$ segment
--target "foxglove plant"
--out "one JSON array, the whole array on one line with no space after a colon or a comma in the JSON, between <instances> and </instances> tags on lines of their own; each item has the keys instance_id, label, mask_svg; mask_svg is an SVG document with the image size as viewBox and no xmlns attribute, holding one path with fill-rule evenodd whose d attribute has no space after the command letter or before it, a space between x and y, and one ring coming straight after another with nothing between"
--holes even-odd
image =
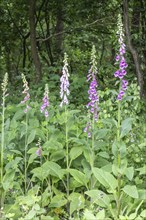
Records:
<instances>
[{"instance_id":1,"label":"foxglove plant","mask_svg":"<svg viewBox=\"0 0 146 220\"><path fill-rule=\"evenodd\" d=\"M66 106L65 107L65 136L66 152L66 162L67 174L67 178L66 182L67 182L66 186L67 200L69 197L69 153L68 136L68 126L67 122L68 120L68 116L67 105L69 104L68 97L70 93L69 88L70 82L69 84L69 79L68 62L68 57L66 53L64 55L64 59L63 61L64 65L62 71L62 75L60 79L61 84L60 87L60 97L62 101L61 102L60 107Z\"/></svg>"},{"instance_id":2,"label":"foxglove plant","mask_svg":"<svg viewBox=\"0 0 146 220\"><path fill-rule=\"evenodd\" d=\"M125 93L125 92L127 89L128 81L124 79L125 75L127 74L126 69L128 65L124 56L126 52L126 46L124 43L124 39L123 26L121 16L120 14L118 17L118 25L117 23L118 29L117 33L119 38L118 40L119 42L119 47L120 47L118 55L116 57L116 62L119 62L119 68L114 74L114 76L120 79L120 86L119 93L117 97L118 103L118 114L117 133L117 140L118 152L116 160L117 162L118 170L122 169L121 168L121 148L122 148L120 132L121 128L121 102ZM121 180L122 176L120 172L121 171L118 171L117 178L118 182L117 199L116 204L117 202L117 217L119 217L121 208Z\"/></svg>"},{"instance_id":3,"label":"foxglove plant","mask_svg":"<svg viewBox=\"0 0 146 220\"><path fill-rule=\"evenodd\" d=\"M69 78L68 63L68 57L66 53L64 55L64 64L62 72L62 75L60 79L61 84L60 87L60 97L62 101L61 102L60 106L62 107L63 105L67 105L69 104L68 97L70 93L69 88Z\"/></svg>"},{"instance_id":4,"label":"foxglove plant","mask_svg":"<svg viewBox=\"0 0 146 220\"><path fill-rule=\"evenodd\" d=\"M38 148L36 152L36 153L40 158L42 156L42 152L41 139L39 139L37 144L35 145L39 147Z\"/></svg>"},{"instance_id":5,"label":"foxglove plant","mask_svg":"<svg viewBox=\"0 0 146 220\"><path fill-rule=\"evenodd\" d=\"M4 172L4 152L5 140L4 135L5 137L5 128L4 130L5 122L5 102L6 98L8 95L7 91L8 79L8 74L6 73L4 77L3 81L1 85L2 93L2 122L1 139L1 150L0 154L1 152L0 169L0 185L1 189L2 189L3 178ZM0 203L1 208L3 208L4 202L4 195L3 190L1 190L0 191L1 191L0 196L0 201L1 205Z\"/></svg>"},{"instance_id":6,"label":"foxglove plant","mask_svg":"<svg viewBox=\"0 0 146 220\"><path fill-rule=\"evenodd\" d=\"M47 119L49 115L47 107L49 107L49 94L48 96L49 93L48 86L46 83L45 88L45 90L43 100L42 98L43 102L43 103L40 109L41 113L45 113L44 114Z\"/></svg>"},{"instance_id":7,"label":"foxglove plant","mask_svg":"<svg viewBox=\"0 0 146 220\"><path fill-rule=\"evenodd\" d=\"M27 155L28 143L27 138L28 140L28 111L30 108L29 104L28 103L30 99L30 97L28 83L24 74L22 74L21 77L22 77L23 85L24 89L22 93L26 95L25 96L23 100L22 102L21 100L21 104L25 104L26 106L24 110L25 114L26 112L25 127L25 145L24 160L24 178L25 192L26 194L27 188Z\"/></svg>"},{"instance_id":8,"label":"foxglove plant","mask_svg":"<svg viewBox=\"0 0 146 220\"><path fill-rule=\"evenodd\" d=\"M95 122L97 122L98 118L98 108L99 98L97 92L97 88L98 86L96 78L97 72L97 67L96 54L96 50L94 45L93 45L91 53L91 63L90 61L91 67L87 76L87 81L90 82L89 90L88 91L89 97L89 101L87 105L88 111L88 121L85 129L83 130L88 133L88 138L92 137L92 146L90 150L91 154L90 160L91 172L94 166L95 155L94 148L94 138L95 140L94 134L94 130ZM93 189L94 187L94 182L92 177L91 175L90 184L90 188Z\"/></svg>"},{"instance_id":9,"label":"foxglove plant","mask_svg":"<svg viewBox=\"0 0 146 220\"><path fill-rule=\"evenodd\" d=\"M28 101L30 98L29 90L28 83L24 74L21 75L23 81L23 85L24 89L22 93L26 95L25 96L23 100L22 99L21 104L26 104L26 109L25 107L24 111L26 114L29 108L30 110L30 106L28 105Z\"/></svg>"},{"instance_id":10,"label":"foxglove plant","mask_svg":"<svg viewBox=\"0 0 146 220\"><path fill-rule=\"evenodd\" d=\"M124 39L123 26L121 18L121 17L119 14L118 21L118 29L117 33L119 37L118 42L119 40L119 52L116 57L116 63L119 62L119 68L114 74L115 77L120 79L120 90L118 96L117 95L117 100L121 101L124 95L126 90L127 90L128 81L124 79L125 75L127 74L126 69L128 67L128 63L127 65L126 60L124 56L126 52L126 45L124 43Z\"/></svg>"},{"instance_id":11,"label":"foxglove plant","mask_svg":"<svg viewBox=\"0 0 146 220\"><path fill-rule=\"evenodd\" d=\"M96 78L97 73L97 69L96 54L96 50L94 44L92 49L91 56L91 69L90 67L87 77L87 81L89 82L90 80L90 84L88 92L89 96L89 101L87 105L87 107L89 110L89 117L88 115L89 119L91 114L93 117L93 121L97 122L96 121L98 120L98 106L99 98L97 92L97 88L98 86ZM92 128L91 126L91 122L88 122L86 128L85 127L84 132L87 132L89 139L91 136L91 132Z\"/></svg>"}]
</instances>

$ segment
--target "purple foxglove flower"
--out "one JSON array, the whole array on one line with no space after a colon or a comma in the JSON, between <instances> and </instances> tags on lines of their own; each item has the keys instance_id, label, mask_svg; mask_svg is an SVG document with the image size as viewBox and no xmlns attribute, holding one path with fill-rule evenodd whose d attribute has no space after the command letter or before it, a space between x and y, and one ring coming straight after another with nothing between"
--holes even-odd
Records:
<instances>
[{"instance_id":1,"label":"purple foxglove flower","mask_svg":"<svg viewBox=\"0 0 146 220\"><path fill-rule=\"evenodd\" d=\"M120 79L121 83L121 88L117 97L117 100L121 101L125 93L125 92L127 89L128 82L124 79L124 77L127 73L125 69L129 66L128 65L126 62L124 55L126 52L126 45L124 43L123 36L124 38L123 27L122 20L120 15L119 14L118 21L118 31L117 33L119 37L118 41L119 43L119 53L116 57L116 61L120 62L119 63L119 68L114 74L114 76Z\"/></svg>"},{"instance_id":2,"label":"purple foxglove flower","mask_svg":"<svg viewBox=\"0 0 146 220\"><path fill-rule=\"evenodd\" d=\"M118 54L116 57L116 61L119 61L120 60L120 56Z\"/></svg>"},{"instance_id":3,"label":"purple foxglove flower","mask_svg":"<svg viewBox=\"0 0 146 220\"><path fill-rule=\"evenodd\" d=\"M70 83L69 85L69 78L68 65L68 61L67 63L68 57L66 53L64 55L64 65L62 71L62 75L60 79L61 84L60 87L60 97L62 101L61 102L60 107L62 107L64 105L68 105L69 103L68 98L67 98L69 95L70 94L69 87Z\"/></svg>"},{"instance_id":4,"label":"purple foxglove flower","mask_svg":"<svg viewBox=\"0 0 146 220\"><path fill-rule=\"evenodd\" d=\"M42 156L42 147L41 146L37 149L36 153L38 156Z\"/></svg>"},{"instance_id":5,"label":"purple foxglove flower","mask_svg":"<svg viewBox=\"0 0 146 220\"><path fill-rule=\"evenodd\" d=\"M29 90L28 83L24 74L21 75L23 81L23 85L24 89L22 93L26 95L25 96L23 100L22 102L21 100L21 104L26 104L26 109L25 107L24 111L26 114L29 108L30 110L30 105L29 107L28 102L30 98Z\"/></svg>"},{"instance_id":6,"label":"purple foxglove flower","mask_svg":"<svg viewBox=\"0 0 146 220\"><path fill-rule=\"evenodd\" d=\"M95 46L93 46L91 54L91 67L89 71L87 77L87 81L89 82L90 80L90 84L88 92L89 96L89 101L87 105L86 105L89 110L90 114L91 113L90 115L93 115L94 120L97 121L98 119L98 106L99 98L96 90L98 86L96 78L97 71L96 52ZM91 124L92 123L88 122L84 131L88 133L88 137L91 137ZM89 117L90 119L90 116Z\"/></svg>"},{"instance_id":7,"label":"purple foxglove flower","mask_svg":"<svg viewBox=\"0 0 146 220\"><path fill-rule=\"evenodd\" d=\"M38 148L36 152L36 153L40 158L42 156L42 152L41 139L39 137L38 143L35 145L39 147Z\"/></svg>"},{"instance_id":8,"label":"purple foxglove flower","mask_svg":"<svg viewBox=\"0 0 146 220\"><path fill-rule=\"evenodd\" d=\"M45 88L45 90L43 100L42 98L43 102L43 103L41 107L40 108L41 113L45 113L44 114L46 118L50 116L49 115L47 108L48 108L50 103L49 102L49 94L48 96L49 93L48 86L46 83Z\"/></svg>"}]
</instances>

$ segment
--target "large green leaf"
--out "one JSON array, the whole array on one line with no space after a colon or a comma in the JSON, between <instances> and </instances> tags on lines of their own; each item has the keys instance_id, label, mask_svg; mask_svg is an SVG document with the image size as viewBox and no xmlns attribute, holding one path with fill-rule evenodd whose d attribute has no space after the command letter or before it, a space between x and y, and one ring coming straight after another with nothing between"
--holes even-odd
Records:
<instances>
[{"instance_id":1,"label":"large green leaf","mask_svg":"<svg viewBox=\"0 0 146 220\"><path fill-rule=\"evenodd\" d=\"M129 118L125 119L123 122L122 120L121 127L121 135L120 136L121 138L127 135L132 128L132 126L133 118Z\"/></svg>"},{"instance_id":2,"label":"large green leaf","mask_svg":"<svg viewBox=\"0 0 146 220\"><path fill-rule=\"evenodd\" d=\"M18 120L22 118L24 115L25 114L23 110L21 109L19 110L15 113L15 114L13 118L14 120Z\"/></svg>"},{"instance_id":3,"label":"large green leaf","mask_svg":"<svg viewBox=\"0 0 146 220\"><path fill-rule=\"evenodd\" d=\"M105 220L106 219L105 216L105 210L103 209L97 213L96 216L97 220L99 219L100 220Z\"/></svg>"},{"instance_id":4,"label":"large green leaf","mask_svg":"<svg viewBox=\"0 0 146 220\"><path fill-rule=\"evenodd\" d=\"M92 212L93 211L87 210L85 210L84 213L84 219L87 220L97 220L97 219Z\"/></svg>"},{"instance_id":5,"label":"large green leaf","mask_svg":"<svg viewBox=\"0 0 146 220\"><path fill-rule=\"evenodd\" d=\"M45 167L36 167L38 168L34 168L31 172L35 175L33 176L36 177L42 181L48 177L50 173L50 170L48 169L43 168Z\"/></svg>"},{"instance_id":6,"label":"large green leaf","mask_svg":"<svg viewBox=\"0 0 146 220\"><path fill-rule=\"evenodd\" d=\"M13 188L15 173L15 171L13 170L8 170L5 175L4 175L2 184L5 191L7 191L11 188Z\"/></svg>"},{"instance_id":7,"label":"large green leaf","mask_svg":"<svg viewBox=\"0 0 146 220\"><path fill-rule=\"evenodd\" d=\"M73 147L70 151L70 156L71 160L74 160L75 159L82 154L83 148L81 147Z\"/></svg>"},{"instance_id":8,"label":"large green leaf","mask_svg":"<svg viewBox=\"0 0 146 220\"><path fill-rule=\"evenodd\" d=\"M71 215L74 211L79 210L84 208L84 204L85 200L82 194L78 193L72 193L71 195L70 193L69 200L71 200L70 205L70 213Z\"/></svg>"},{"instance_id":9,"label":"large green leaf","mask_svg":"<svg viewBox=\"0 0 146 220\"><path fill-rule=\"evenodd\" d=\"M120 154L121 158L125 157L126 153L126 146L124 142L122 141L118 142L120 141L114 141L112 145L112 152L115 157L117 157L117 156L120 151Z\"/></svg>"},{"instance_id":10,"label":"large green leaf","mask_svg":"<svg viewBox=\"0 0 146 220\"><path fill-rule=\"evenodd\" d=\"M93 168L93 173L96 178L101 184L107 188L109 188L113 190L117 187L118 183L117 185L117 181L113 175L108 172L107 172L102 169L97 168Z\"/></svg>"},{"instance_id":11,"label":"large green leaf","mask_svg":"<svg viewBox=\"0 0 146 220\"><path fill-rule=\"evenodd\" d=\"M65 156L65 151L63 150L59 150L51 154L50 159L51 161L55 161L55 162L64 158Z\"/></svg>"},{"instance_id":12,"label":"large green leaf","mask_svg":"<svg viewBox=\"0 0 146 220\"><path fill-rule=\"evenodd\" d=\"M85 194L86 194L90 197L91 197L93 203L95 203L102 207L106 207L109 206L110 202L110 200L109 196L102 191L100 190L88 190L90 191L86 191Z\"/></svg>"},{"instance_id":13,"label":"large green leaf","mask_svg":"<svg viewBox=\"0 0 146 220\"><path fill-rule=\"evenodd\" d=\"M28 135L27 144L28 146L32 141L33 143L34 138L35 140L36 130L32 130L29 136Z\"/></svg>"},{"instance_id":14,"label":"large green leaf","mask_svg":"<svg viewBox=\"0 0 146 220\"><path fill-rule=\"evenodd\" d=\"M50 203L49 206L50 207L59 207L64 206L67 202L67 201L62 194L61 195L57 195L52 198Z\"/></svg>"},{"instance_id":15,"label":"large green leaf","mask_svg":"<svg viewBox=\"0 0 146 220\"><path fill-rule=\"evenodd\" d=\"M70 169L69 171L70 173L76 181L83 185L87 187L87 184L88 180L86 176L85 177L85 173L84 175L83 173L79 171L74 169Z\"/></svg>"},{"instance_id":16,"label":"large green leaf","mask_svg":"<svg viewBox=\"0 0 146 220\"><path fill-rule=\"evenodd\" d=\"M130 181L133 179L134 173L134 168L132 167L128 167L126 170L125 174Z\"/></svg>"},{"instance_id":17,"label":"large green leaf","mask_svg":"<svg viewBox=\"0 0 146 220\"><path fill-rule=\"evenodd\" d=\"M42 169L47 170L45 171L49 170L50 175L57 177L59 177L61 180L64 174L64 172L61 168L57 163L50 161L48 161L46 162L42 165Z\"/></svg>"},{"instance_id":18,"label":"large green leaf","mask_svg":"<svg viewBox=\"0 0 146 220\"><path fill-rule=\"evenodd\" d=\"M138 194L137 187L134 185L126 185L123 189L124 192L128 195L133 198L138 198L139 197Z\"/></svg>"}]
</instances>

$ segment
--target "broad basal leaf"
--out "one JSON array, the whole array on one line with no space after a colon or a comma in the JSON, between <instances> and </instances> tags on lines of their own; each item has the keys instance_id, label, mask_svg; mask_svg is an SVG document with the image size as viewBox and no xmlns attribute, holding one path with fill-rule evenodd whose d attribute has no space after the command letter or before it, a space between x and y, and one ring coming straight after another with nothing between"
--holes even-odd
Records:
<instances>
[{"instance_id":1,"label":"broad basal leaf","mask_svg":"<svg viewBox=\"0 0 146 220\"><path fill-rule=\"evenodd\" d=\"M118 183L117 185L117 181L113 175L108 172L107 172L102 169L97 168L93 168L93 173L96 178L101 184L107 188L109 188L113 190L117 187Z\"/></svg>"},{"instance_id":2,"label":"broad basal leaf","mask_svg":"<svg viewBox=\"0 0 146 220\"><path fill-rule=\"evenodd\" d=\"M83 173L79 171L74 169L70 169L69 171L72 176L73 176L76 181L85 186L87 186L88 179L87 178L85 175L84 173L83 175Z\"/></svg>"},{"instance_id":3,"label":"broad basal leaf","mask_svg":"<svg viewBox=\"0 0 146 220\"><path fill-rule=\"evenodd\" d=\"M128 195L133 198L138 198L139 196L138 197L138 192L136 186L134 185L126 185L123 189L124 192Z\"/></svg>"}]
</instances>

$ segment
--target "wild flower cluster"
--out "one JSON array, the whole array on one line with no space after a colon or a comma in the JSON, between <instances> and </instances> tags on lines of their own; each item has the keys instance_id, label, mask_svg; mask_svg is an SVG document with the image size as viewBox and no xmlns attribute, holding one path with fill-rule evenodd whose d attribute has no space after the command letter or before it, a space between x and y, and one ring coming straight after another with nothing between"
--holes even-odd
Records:
<instances>
[{"instance_id":1,"label":"wild flower cluster","mask_svg":"<svg viewBox=\"0 0 146 220\"><path fill-rule=\"evenodd\" d=\"M42 98L43 102L43 103L40 109L41 113L44 113L45 117L47 118L49 115L47 108L48 106L49 108L49 94L48 96L49 93L48 86L46 83L45 88L45 90L43 100Z\"/></svg>"},{"instance_id":2,"label":"wild flower cluster","mask_svg":"<svg viewBox=\"0 0 146 220\"><path fill-rule=\"evenodd\" d=\"M30 110L30 106L28 105L28 101L30 98L29 90L28 83L24 74L21 75L23 81L23 85L24 89L22 93L26 95L25 96L23 100L22 102L21 100L21 104L26 104L26 109L25 107L24 111L26 114L29 108Z\"/></svg>"},{"instance_id":3,"label":"wild flower cluster","mask_svg":"<svg viewBox=\"0 0 146 220\"><path fill-rule=\"evenodd\" d=\"M4 100L6 96L8 96L7 92L8 78L8 73L5 73L5 75L3 81L1 85L2 90L3 94L2 97Z\"/></svg>"},{"instance_id":4,"label":"wild flower cluster","mask_svg":"<svg viewBox=\"0 0 146 220\"><path fill-rule=\"evenodd\" d=\"M117 97L118 100L122 100L123 96L124 96L125 92L127 89L128 81L124 79L124 76L127 74L126 69L128 66L127 62L126 64L126 60L124 56L124 55L126 52L126 45L124 43L124 39L123 26L122 22L121 15L119 15L118 20L118 29L117 33L119 37L118 42L119 40L120 49L119 47L119 52L116 57L116 62L119 62L119 68L114 74L114 76L120 79L121 83L121 87L119 93Z\"/></svg>"},{"instance_id":5,"label":"wild flower cluster","mask_svg":"<svg viewBox=\"0 0 146 220\"><path fill-rule=\"evenodd\" d=\"M89 96L89 101L87 105L87 107L92 115L93 115L93 118L96 122L98 119L98 106L99 98L97 92L97 88L98 86L96 78L97 70L96 54L96 50L94 44L92 49L91 56L91 69L90 67L87 77L87 81L89 82L90 80L90 84L88 92ZM88 122L86 127L83 131L88 133L88 137L91 137L91 124L92 123Z\"/></svg>"},{"instance_id":6,"label":"wild flower cluster","mask_svg":"<svg viewBox=\"0 0 146 220\"><path fill-rule=\"evenodd\" d=\"M62 75L60 79L61 84L60 87L60 97L62 101L61 102L60 107L62 107L64 105L68 105L69 102L68 101L67 95L68 97L70 93L69 88L69 78L68 63L68 57L66 53L64 55L64 64L62 72Z\"/></svg>"},{"instance_id":7,"label":"wild flower cluster","mask_svg":"<svg viewBox=\"0 0 146 220\"><path fill-rule=\"evenodd\" d=\"M42 152L41 139L39 139L37 144L35 145L39 147L38 148L36 152L37 155L41 157L42 156Z\"/></svg>"}]
</instances>

